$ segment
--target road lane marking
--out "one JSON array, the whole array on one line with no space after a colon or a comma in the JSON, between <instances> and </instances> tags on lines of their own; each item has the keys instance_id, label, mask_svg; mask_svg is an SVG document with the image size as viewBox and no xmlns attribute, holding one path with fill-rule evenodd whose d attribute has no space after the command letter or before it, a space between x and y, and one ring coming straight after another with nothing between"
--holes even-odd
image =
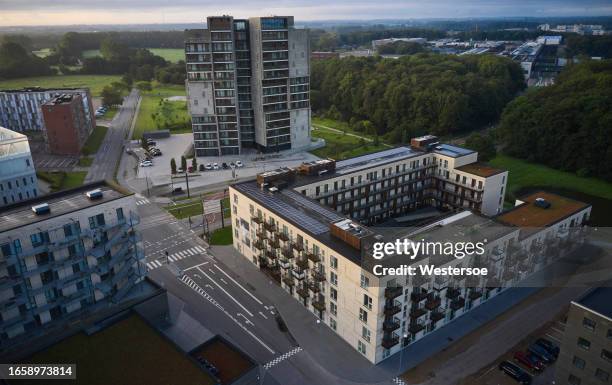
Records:
<instances>
[{"instance_id":1,"label":"road lane marking","mask_svg":"<svg viewBox=\"0 0 612 385\"><path fill-rule=\"evenodd\" d=\"M254 324L245 316L241 313L237 313L237 316L244 318L246 323L251 325L254 326Z\"/></svg>"},{"instance_id":2,"label":"road lane marking","mask_svg":"<svg viewBox=\"0 0 612 385\"><path fill-rule=\"evenodd\" d=\"M235 298L228 292L219 284L214 280L205 272L199 267L197 267L198 272L199 271L211 281L229 297L238 305L248 314L253 318L253 314Z\"/></svg>"},{"instance_id":3,"label":"road lane marking","mask_svg":"<svg viewBox=\"0 0 612 385\"><path fill-rule=\"evenodd\" d=\"M222 278L220 278L220 281L227 285L228 285L227 281L226 281Z\"/></svg>"},{"instance_id":4,"label":"road lane marking","mask_svg":"<svg viewBox=\"0 0 612 385\"><path fill-rule=\"evenodd\" d=\"M265 314L260 311L259 312L259 313L263 318L268 319L268 318Z\"/></svg>"},{"instance_id":5,"label":"road lane marking","mask_svg":"<svg viewBox=\"0 0 612 385\"><path fill-rule=\"evenodd\" d=\"M216 264L213 266L217 269L238 286L256 301L258 304L263 305L263 302L261 301L250 292L234 279L230 276L222 269Z\"/></svg>"},{"instance_id":6,"label":"road lane marking","mask_svg":"<svg viewBox=\"0 0 612 385\"><path fill-rule=\"evenodd\" d=\"M208 261L206 262L204 262L197 265L192 266L188 268L182 269L184 271L188 271L190 270L199 268L199 267L209 263Z\"/></svg>"}]
</instances>

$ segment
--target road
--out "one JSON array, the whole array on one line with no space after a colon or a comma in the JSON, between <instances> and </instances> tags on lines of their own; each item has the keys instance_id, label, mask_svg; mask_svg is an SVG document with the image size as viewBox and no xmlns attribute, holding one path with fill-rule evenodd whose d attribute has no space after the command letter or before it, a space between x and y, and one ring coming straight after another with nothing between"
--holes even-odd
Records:
<instances>
[{"instance_id":1,"label":"road","mask_svg":"<svg viewBox=\"0 0 612 385\"><path fill-rule=\"evenodd\" d=\"M125 99L123 104L117 114L111 122L107 133L97 153L86 177L84 181L86 183L104 179L114 179L115 170L123 152L123 146L132 123L139 99L139 92L134 88Z\"/></svg>"}]
</instances>

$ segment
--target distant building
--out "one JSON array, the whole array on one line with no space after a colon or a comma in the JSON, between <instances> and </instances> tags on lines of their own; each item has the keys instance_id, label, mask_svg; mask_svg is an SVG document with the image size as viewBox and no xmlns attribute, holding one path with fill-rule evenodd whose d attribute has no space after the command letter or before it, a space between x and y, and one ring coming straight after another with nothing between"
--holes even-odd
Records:
<instances>
[{"instance_id":1,"label":"distant building","mask_svg":"<svg viewBox=\"0 0 612 385\"><path fill-rule=\"evenodd\" d=\"M602 25L587 25L583 24L563 25L558 25L555 27L553 27L549 24L543 24L538 26L538 30L565 33L576 33L582 35L605 35L606 31Z\"/></svg>"},{"instance_id":2,"label":"distant building","mask_svg":"<svg viewBox=\"0 0 612 385\"><path fill-rule=\"evenodd\" d=\"M422 38L418 37L416 38L391 38L375 40L372 41L372 50L376 50L382 46L390 44L397 42L405 42L421 44L425 44L428 40L426 38Z\"/></svg>"},{"instance_id":3,"label":"distant building","mask_svg":"<svg viewBox=\"0 0 612 385\"><path fill-rule=\"evenodd\" d=\"M28 139L25 135L0 127L0 207L32 198L36 197L38 193L38 188L36 174L33 160L30 151Z\"/></svg>"},{"instance_id":4,"label":"distant building","mask_svg":"<svg viewBox=\"0 0 612 385\"><path fill-rule=\"evenodd\" d=\"M207 29L189 30L185 48L186 56L188 105L192 120L196 156L215 156L239 154L243 148L255 148L264 153L290 149L310 147L310 114L309 87L310 63L308 30L294 28L294 20L292 16L258 17L239 20L229 16L207 17Z\"/></svg>"},{"instance_id":5,"label":"distant building","mask_svg":"<svg viewBox=\"0 0 612 385\"><path fill-rule=\"evenodd\" d=\"M31 131L44 131L45 127L41 110L41 105L54 98L64 94L76 94L80 95L88 125L95 126L95 118L93 109L92 100L89 89L66 88L54 89L45 89L38 87L33 87L16 90L0 90L0 126L2 126L18 132Z\"/></svg>"},{"instance_id":6,"label":"distant building","mask_svg":"<svg viewBox=\"0 0 612 385\"><path fill-rule=\"evenodd\" d=\"M558 361L556 365L556 383L562 385L597 385L610 382L612 374L612 287L602 287L593 290L578 301L571 302Z\"/></svg>"},{"instance_id":7,"label":"distant building","mask_svg":"<svg viewBox=\"0 0 612 385\"><path fill-rule=\"evenodd\" d=\"M336 58L340 58L340 53L338 52L331 52L313 51L315 52L311 52L311 59L314 60L323 60Z\"/></svg>"},{"instance_id":8,"label":"distant building","mask_svg":"<svg viewBox=\"0 0 612 385\"><path fill-rule=\"evenodd\" d=\"M5 207L0 218L0 351L14 344L26 343L29 338L46 334L54 328L64 328L85 312L90 315L98 310L104 310L122 301L128 293L146 274L143 252L135 228L139 220L133 195L110 183L98 182L72 189L42 196Z\"/></svg>"},{"instance_id":9,"label":"distant building","mask_svg":"<svg viewBox=\"0 0 612 385\"><path fill-rule=\"evenodd\" d=\"M538 44L549 45L560 45L563 39L564 38L560 35L555 35L551 36L539 36L536 41Z\"/></svg>"},{"instance_id":10,"label":"distant building","mask_svg":"<svg viewBox=\"0 0 612 385\"><path fill-rule=\"evenodd\" d=\"M83 107L82 97L78 94L64 94L43 104L42 109L44 124L46 128L46 139L49 152L53 154L64 155L79 155L83 146L94 128L91 121L87 119L87 115Z\"/></svg>"}]
</instances>

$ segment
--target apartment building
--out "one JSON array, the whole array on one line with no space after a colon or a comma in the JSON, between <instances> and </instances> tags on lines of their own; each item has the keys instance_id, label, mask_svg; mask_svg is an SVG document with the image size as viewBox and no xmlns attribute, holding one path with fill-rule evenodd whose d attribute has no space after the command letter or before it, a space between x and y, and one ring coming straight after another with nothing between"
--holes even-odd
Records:
<instances>
[{"instance_id":1,"label":"apartment building","mask_svg":"<svg viewBox=\"0 0 612 385\"><path fill-rule=\"evenodd\" d=\"M597 385L610 382L612 371L612 300L612 287L602 287L594 289L579 300L571 302L558 361L556 365L555 382L561 385Z\"/></svg>"},{"instance_id":2,"label":"apartment building","mask_svg":"<svg viewBox=\"0 0 612 385\"><path fill-rule=\"evenodd\" d=\"M63 94L60 96L56 97L45 103L41 106L44 122L46 129L46 139L49 153L60 155L80 155L83 146L94 128L87 119L81 96L77 94Z\"/></svg>"},{"instance_id":3,"label":"apartment building","mask_svg":"<svg viewBox=\"0 0 612 385\"><path fill-rule=\"evenodd\" d=\"M538 249L530 245L541 233L524 232L522 227L485 216L485 211L495 216L501 209L507 172L477 162L477 153L454 146L439 144L433 136L412 141L413 146L383 151L342 161L324 160L305 164L295 169L281 169L259 174L256 181L248 181L230 186L235 249L267 274L371 362L377 363L445 325L533 273L551 260L537 260ZM487 240L484 255L474 259L423 257L413 261L397 260L412 265L433 263L439 266L480 266L489 268L489 275L475 279L464 277L438 278L377 275L373 274L372 242L391 242L403 238L446 241ZM542 214L532 209L551 210L544 215L551 230L542 221L540 231L548 231L546 247L570 249L570 241L579 242L579 232L564 233L570 224L578 228L588 219L590 205L575 205L573 201L547 194L551 204L544 209L527 199L515 207L517 217L528 226L530 217L539 218ZM375 224L394 220L394 227L382 227ZM343 206L349 198L356 203ZM516 269L517 264L524 264L526 268Z\"/></svg>"},{"instance_id":4,"label":"apartment building","mask_svg":"<svg viewBox=\"0 0 612 385\"><path fill-rule=\"evenodd\" d=\"M186 58L188 107L191 115L196 156L216 156L240 154L243 148L254 148L263 152L269 152L306 147L310 144L309 67L309 43L307 30L294 29L293 17L260 17L245 19L235 19L231 16L207 17L207 29L186 30L185 54Z\"/></svg>"},{"instance_id":5,"label":"apartment building","mask_svg":"<svg viewBox=\"0 0 612 385\"><path fill-rule=\"evenodd\" d=\"M36 197L38 194L38 187L34 163L30 151L28 139L25 135L0 127L0 207Z\"/></svg>"},{"instance_id":6,"label":"apartment building","mask_svg":"<svg viewBox=\"0 0 612 385\"><path fill-rule=\"evenodd\" d=\"M90 315L100 309L106 309L121 302L146 273L142 248L135 227L139 220L136 211L135 201L132 194L109 182L96 182L73 189L42 196L5 207L0 218L0 345L3 349L9 346L14 346L69 324L84 314Z\"/></svg>"},{"instance_id":7,"label":"apartment building","mask_svg":"<svg viewBox=\"0 0 612 385\"><path fill-rule=\"evenodd\" d=\"M45 131L45 126L41 108L42 105L50 100L63 94L80 95L88 127L95 128L95 120L92 102L92 98L88 89L69 88L51 89L45 89L38 87L31 87L17 90L0 90L0 126L2 126L18 132L31 131Z\"/></svg>"}]
</instances>

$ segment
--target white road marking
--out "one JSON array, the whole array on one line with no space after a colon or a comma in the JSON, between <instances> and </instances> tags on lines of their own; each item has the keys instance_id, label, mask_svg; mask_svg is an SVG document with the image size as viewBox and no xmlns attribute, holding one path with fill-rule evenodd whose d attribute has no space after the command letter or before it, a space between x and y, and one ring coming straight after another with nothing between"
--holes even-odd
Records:
<instances>
[{"instance_id":1,"label":"white road marking","mask_svg":"<svg viewBox=\"0 0 612 385\"><path fill-rule=\"evenodd\" d=\"M259 314L264 318L267 319L269 318L260 311L259 310Z\"/></svg>"},{"instance_id":2,"label":"white road marking","mask_svg":"<svg viewBox=\"0 0 612 385\"><path fill-rule=\"evenodd\" d=\"M226 281L222 278L220 278L220 281L227 285L228 284L227 281Z\"/></svg>"},{"instance_id":3,"label":"white road marking","mask_svg":"<svg viewBox=\"0 0 612 385\"><path fill-rule=\"evenodd\" d=\"M561 342L561 340L560 339L553 336L549 333L547 333L546 336L553 340L557 342Z\"/></svg>"},{"instance_id":4,"label":"white road marking","mask_svg":"<svg viewBox=\"0 0 612 385\"><path fill-rule=\"evenodd\" d=\"M230 276L222 269L217 265L215 263L214 267L217 269L238 286L251 297L255 300L258 304L263 305L263 302L261 301L250 292L234 279Z\"/></svg>"},{"instance_id":5,"label":"white road marking","mask_svg":"<svg viewBox=\"0 0 612 385\"><path fill-rule=\"evenodd\" d=\"M254 324L245 316L241 313L237 313L237 316L244 318L246 323L251 325L254 326Z\"/></svg>"},{"instance_id":6,"label":"white road marking","mask_svg":"<svg viewBox=\"0 0 612 385\"><path fill-rule=\"evenodd\" d=\"M248 314L253 318L253 314L235 298L220 285L214 280L205 272L199 267L197 267L197 271L198 270L211 281L229 297L238 305Z\"/></svg>"},{"instance_id":7,"label":"white road marking","mask_svg":"<svg viewBox=\"0 0 612 385\"><path fill-rule=\"evenodd\" d=\"M297 347L282 355L273 359L273 360L269 362L264 365L264 369L268 370L270 369L274 366L285 360L298 353L302 351L302 348L298 346L299 347ZM395 382L395 378L394 381L397 385L398 384L400 383ZM403 382L401 384L405 385Z\"/></svg>"},{"instance_id":8,"label":"white road marking","mask_svg":"<svg viewBox=\"0 0 612 385\"><path fill-rule=\"evenodd\" d=\"M210 262L204 262L202 263L201 263L197 265L192 266L188 268L183 269L183 271L188 271L190 270L199 268L199 267L209 263Z\"/></svg>"},{"instance_id":9,"label":"white road marking","mask_svg":"<svg viewBox=\"0 0 612 385\"><path fill-rule=\"evenodd\" d=\"M211 268L207 269L213 274L216 275L216 274Z\"/></svg>"}]
</instances>

